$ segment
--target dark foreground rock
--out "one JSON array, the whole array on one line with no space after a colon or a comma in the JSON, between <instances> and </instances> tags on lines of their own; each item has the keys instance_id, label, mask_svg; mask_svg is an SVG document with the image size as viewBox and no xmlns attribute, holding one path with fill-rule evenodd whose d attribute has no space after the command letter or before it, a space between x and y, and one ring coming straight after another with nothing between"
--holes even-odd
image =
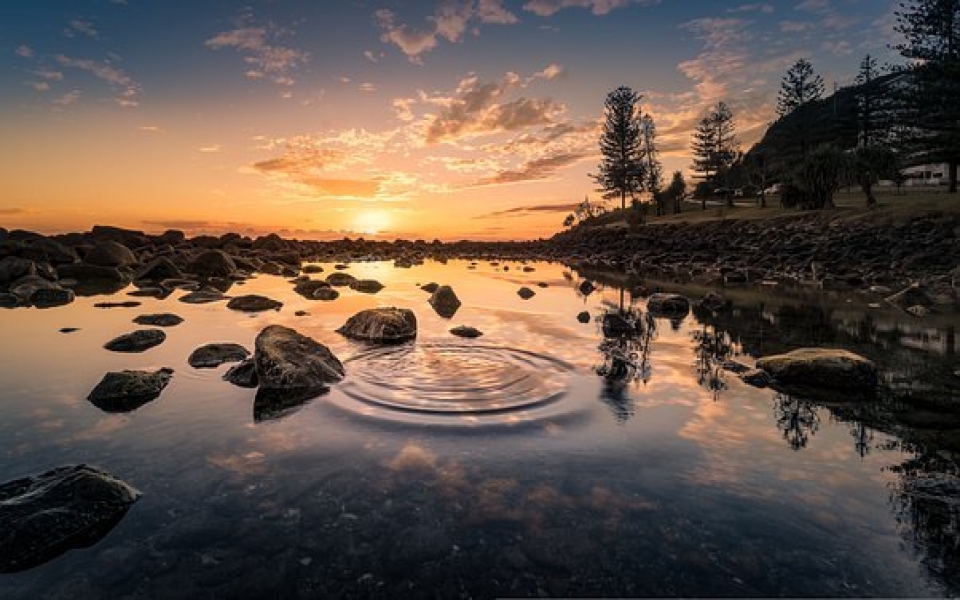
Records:
<instances>
[{"instance_id":1,"label":"dark foreground rock","mask_svg":"<svg viewBox=\"0 0 960 600\"><path fill-rule=\"evenodd\" d=\"M145 351L162 343L165 339L166 335L162 330L154 329L143 329L134 331L130 333L121 335L104 344L104 348L111 351L132 353Z\"/></svg>"},{"instance_id":2,"label":"dark foreground rock","mask_svg":"<svg viewBox=\"0 0 960 600\"><path fill-rule=\"evenodd\" d=\"M787 353L764 357L757 360L757 367L770 374L777 383L827 389L869 391L876 387L878 380L877 369L873 362L852 352L840 349L818 348L802 348Z\"/></svg>"},{"instance_id":3,"label":"dark foreground rock","mask_svg":"<svg viewBox=\"0 0 960 600\"><path fill-rule=\"evenodd\" d=\"M134 323L142 325L164 327L170 327L178 325L185 320L181 317L172 313L158 313L154 314L146 314L137 316L133 320Z\"/></svg>"},{"instance_id":4,"label":"dark foreground rock","mask_svg":"<svg viewBox=\"0 0 960 600\"><path fill-rule=\"evenodd\" d=\"M444 285L437 288L432 294L429 300L430 304L438 315L445 318L452 318L462 304L452 288L448 285Z\"/></svg>"},{"instance_id":5,"label":"dark foreground rock","mask_svg":"<svg viewBox=\"0 0 960 600\"><path fill-rule=\"evenodd\" d=\"M379 308L364 310L350 317L347 322L336 331L348 338L374 342L389 343L398 343L416 338L417 332L417 320L415 315L411 310L391 307Z\"/></svg>"},{"instance_id":6,"label":"dark foreground rock","mask_svg":"<svg viewBox=\"0 0 960 600\"><path fill-rule=\"evenodd\" d=\"M105 412L129 412L157 398L169 382L174 371L169 368L162 368L156 371L143 371L129 370L107 373L87 397L90 402Z\"/></svg>"},{"instance_id":7,"label":"dark foreground rock","mask_svg":"<svg viewBox=\"0 0 960 600\"><path fill-rule=\"evenodd\" d=\"M324 345L289 328L278 325L273 325L262 330L256 339L254 357L258 379L261 390L296 391L300 390L316 395L326 388L328 383L340 381L345 375L343 366L336 356Z\"/></svg>"},{"instance_id":8,"label":"dark foreground rock","mask_svg":"<svg viewBox=\"0 0 960 600\"><path fill-rule=\"evenodd\" d=\"M283 306L282 302L261 295L253 294L233 297L226 306L230 309L246 312L260 312L270 310L277 310Z\"/></svg>"},{"instance_id":9,"label":"dark foreground rock","mask_svg":"<svg viewBox=\"0 0 960 600\"><path fill-rule=\"evenodd\" d=\"M0 574L21 571L44 563L71 549L91 546L105 536L123 518L129 507L141 496L140 492L122 481L94 467L80 465L60 467L35 476L15 480L0 485Z\"/></svg>"},{"instance_id":10,"label":"dark foreground rock","mask_svg":"<svg viewBox=\"0 0 960 600\"><path fill-rule=\"evenodd\" d=\"M197 348L192 352L188 358L188 364L195 368L213 368L229 362L237 362L245 360L251 353L241 345L236 343L228 342L226 343L210 343Z\"/></svg>"}]
</instances>

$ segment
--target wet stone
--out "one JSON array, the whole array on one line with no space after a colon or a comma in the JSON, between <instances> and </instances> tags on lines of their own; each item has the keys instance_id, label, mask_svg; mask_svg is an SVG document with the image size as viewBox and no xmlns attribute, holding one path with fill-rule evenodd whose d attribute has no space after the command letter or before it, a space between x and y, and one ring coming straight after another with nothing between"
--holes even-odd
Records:
<instances>
[{"instance_id":1,"label":"wet stone","mask_svg":"<svg viewBox=\"0 0 960 600\"><path fill-rule=\"evenodd\" d=\"M429 302L439 316L446 318L450 318L455 315L461 305L461 302L450 285L444 285L437 288L430 297Z\"/></svg>"},{"instance_id":2,"label":"wet stone","mask_svg":"<svg viewBox=\"0 0 960 600\"><path fill-rule=\"evenodd\" d=\"M172 313L157 313L153 314L148 314L140 315L134 318L133 322L140 325L162 327L170 327L178 325L185 320L181 317Z\"/></svg>"},{"instance_id":3,"label":"wet stone","mask_svg":"<svg viewBox=\"0 0 960 600\"><path fill-rule=\"evenodd\" d=\"M385 343L396 343L405 341L415 338L417 334L417 319L412 310L390 307L363 310L352 316L348 320L337 332L349 338L367 341Z\"/></svg>"},{"instance_id":4,"label":"wet stone","mask_svg":"<svg viewBox=\"0 0 960 600\"><path fill-rule=\"evenodd\" d=\"M466 338L477 338L482 336L484 334L478 329L470 326L462 325L451 329L450 328L450 333L456 336Z\"/></svg>"},{"instance_id":5,"label":"wet stone","mask_svg":"<svg viewBox=\"0 0 960 600\"><path fill-rule=\"evenodd\" d=\"M166 335L162 330L154 329L141 329L117 337L103 345L105 349L117 352L135 353L145 351L162 343L165 339Z\"/></svg>"},{"instance_id":6,"label":"wet stone","mask_svg":"<svg viewBox=\"0 0 960 600\"><path fill-rule=\"evenodd\" d=\"M251 353L240 344L232 343L210 343L202 346L194 350L188 358L188 364L195 368L213 368L225 363L244 361Z\"/></svg>"},{"instance_id":7,"label":"wet stone","mask_svg":"<svg viewBox=\"0 0 960 600\"><path fill-rule=\"evenodd\" d=\"M524 286L517 290L517 295L521 298L525 300L532 298L536 294L533 290L528 287Z\"/></svg>"},{"instance_id":8,"label":"wet stone","mask_svg":"<svg viewBox=\"0 0 960 600\"><path fill-rule=\"evenodd\" d=\"M227 304L227 308L234 310L245 312L260 312L270 310L279 310L283 305L283 303L261 295L251 294L250 295L238 296L231 299Z\"/></svg>"},{"instance_id":9,"label":"wet stone","mask_svg":"<svg viewBox=\"0 0 960 600\"><path fill-rule=\"evenodd\" d=\"M129 412L157 398L169 382L173 373L173 369L167 368L162 368L156 371L146 371L128 370L107 373L87 397L89 401L105 412Z\"/></svg>"}]
</instances>

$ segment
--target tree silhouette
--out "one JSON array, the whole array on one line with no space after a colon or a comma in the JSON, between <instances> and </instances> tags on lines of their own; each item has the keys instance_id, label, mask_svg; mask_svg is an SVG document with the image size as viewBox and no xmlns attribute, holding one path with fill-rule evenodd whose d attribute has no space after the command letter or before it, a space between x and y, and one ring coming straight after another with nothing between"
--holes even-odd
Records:
<instances>
[{"instance_id":1,"label":"tree silhouette","mask_svg":"<svg viewBox=\"0 0 960 600\"><path fill-rule=\"evenodd\" d=\"M649 115L644 115L641 120L641 135L643 148L644 168L644 186L649 191L656 206L656 212L657 216L665 214L664 199L661 193L661 189L663 185L662 171L656 139L657 133L653 118Z\"/></svg>"},{"instance_id":2,"label":"tree silhouette","mask_svg":"<svg viewBox=\"0 0 960 600\"><path fill-rule=\"evenodd\" d=\"M820 418L816 407L812 402L781 393L777 393L774 399L774 412L778 428L791 449L796 451L806 447L810 436L816 433L819 428Z\"/></svg>"},{"instance_id":3,"label":"tree silhouette","mask_svg":"<svg viewBox=\"0 0 960 600\"><path fill-rule=\"evenodd\" d=\"M696 359L695 365L699 385L707 388L712 394L714 400L718 400L721 394L727 387L724 373L723 364L735 354L735 349L731 338L727 332L714 326L703 324L701 329L692 333L695 344L694 350Z\"/></svg>"},{"instance_id":4,"label":"tree silhouette","mask_svg":"<svg viewBox=\"0 0 960 600\"><path fill-rule=\"evenodd\" d=\"M595 368L595 372L604 379L600 398L609 407L618 423L624 423L634 415L633 401L629 393L630 386L639 382L647 383L650 377L650 344L656 333L656 325L649 313L644 315L639 309L632 306L625 306L623 289L621 289L619 305L605 310L599 315L603 325L604 338L598 347L603 362Z\"/></svg>"},{"instance_id":5,"label":"tree silhouette","mask_svg":"<svg viewBox=\"0 0 960 600\"><path fill-rule=\"evenodd\" d=\"M902 96L902 113L908 120L909 131L904 137L906 149L915 162L945 162L949 165L949 193L957 193L957 173L960 160L960 88L960 0L904 0L900 5L901 10L896 13L898 31L904 35L906 41L894 47L911 62L909 67L913 80Z\"/></svg>"},{"instance_id":6,"label":"tree silhouette","mask_svg":"<svg viewBox=\"0 0 960 600\"><path fill-rule=\"evenodd\" d=\"M599 144L602 157L596 174L591 175L598 185L598 189L606 199L620 197L621 209L626 209L626 197L635 198L644 188L644 175L643 152L641 130L641 113L639 102L641 96L628 87L622 86L609 93L605 101L605 120Z\"/></svg>"},{"instance_id":7,"label":"tree silhouette","mask_svg":"<svg viewBox=\"0 0 960 600\"><path fill-rule=\"evenodd\" d=\"M822 78L815 73L810 62L801 57L786 73L781 83L781 88L778 95L777 110L778 116L782 118L792 113L796 112L798 116L796 133L800 142L802 155L806 156L808 149L809 112L808 108L811 103L820 99L824 92L824 86Z\"/></svg>"},{"instance_id":8,"label":"tree silhouette","mask_svg":"<svg viewBox=\"0 0 960 600\"><path fill-rule=\"evenodd\" d=\"M715 108L702 118L694 132L691 148L694 156L692 170L700 175L708 183L715 184L723 182L725 187L729 188L724 178L737 158L739 143L736 137L733 113L724 102L719 102ZM728 188L726 195L728 204L732 204L732 197ZM702 208L706 210L706 200L704 196Z\"/></svg>"}]
</instances>

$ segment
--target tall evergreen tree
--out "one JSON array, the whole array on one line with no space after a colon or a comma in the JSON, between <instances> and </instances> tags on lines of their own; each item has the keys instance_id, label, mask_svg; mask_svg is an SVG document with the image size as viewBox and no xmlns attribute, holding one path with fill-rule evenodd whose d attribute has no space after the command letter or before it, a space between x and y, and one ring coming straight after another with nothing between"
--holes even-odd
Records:
<instances>
[{"instance_id":1,"label":"tall evergreen tree","mask_svg":"<svg viewBox=\"0 0 960 600\"><path fill-rule=\"evenodd\" d=\"M724 102L719 102L716 107L701 120L693 134L692 150L694 155L693 171L699 174L701 178L711 184L726 183L724 177L738 156L739 143L736 137L734 117L732 112ZM731 202L732 198L728 192L726 201ZM705 197L701 208L706 209Z\"/></svg>"},{"instance_id":2,"label":"tall evergreen tree","mask_svg":"<svg viewBox=\"0 0 960 600\"><path fill-rule=\"evenodd\" d=\"M879 104L881 99L880 89L875 84L877 78L881 73L878 68L876 59L868 53L860 63L859 71L855 82L860 87L857 97L858 138L860 147L869 148L874 145L876 135L878 112L881 108Z\"/></svg>"},{"instance_id":3,"label":"tall evergreen tree","mask_svg":"<svg viewBox=\"0 0 960 600\"><path fill-rule=\"evenodd\" d=\"M599 144L602 158L598 168L598 173L591 175L598 185L598 189L605 199L620 197L621 209L626 209L626 197L635 198L644 188L645 168L643 162L643 152L641 130L641 113L639 102L641 96L628 87L622 86L609 93L605 101L605 120Z\"/></svg>"},{"instance_id":4,"label":"tall evergreen tree","mask_svg":"<svg viewBox=\"0 0 960 600\"><path fill-rule=\"evenodd\" d=\"M909 133L906 137L906 149L911 162L946 162L949 167L949 192L957 193L957 173L960 160L960 48L960 0L903 0L897 13L897 31L904 35L906 41L894 47L908 60L912 81L904 95L904 106Z\"/></svg>"},{"instance_id":5,"label":"tall evergreen tree","mask_svg":"<svg viewBox=\"0 0 960 600\"><path fill-rule=\"evenodd\" d=\"M659 152L656 139L657 134L655 123L652 117L648 114L643 116L641 120L641 135L643 148L644 178L644 187L649 191L656 206L657 215L665 214L661 192L663 184L662 175L662 166L659 159Z\"/></svg>"},{"instance_id":6,"label":"tall evergreen tree","mask_svg":"<svg viewBox=\"0 0 960 600\"><path fill-rule=\"evenodd\" d=\"M802 156L806 156L808 150L809 112L808 108L811 103L817 101L823 96L824 90L823 79L814 71L810 62L801 58L789 69L782 80L777 103L777 113L781 118L797 111L798 116L796 133L800 143Z\"/></svg>"}]
</instances>

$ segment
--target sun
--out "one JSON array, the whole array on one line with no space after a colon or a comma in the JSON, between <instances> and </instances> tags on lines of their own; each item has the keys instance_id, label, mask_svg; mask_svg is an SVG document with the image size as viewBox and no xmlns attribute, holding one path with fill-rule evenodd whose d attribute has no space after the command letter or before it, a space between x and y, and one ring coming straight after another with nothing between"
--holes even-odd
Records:
<instances>
[{"instance_id":1,"label":"sun","mask_svg":"<svg viewBox=\"0 0 960 600\"><path fill-rule=\"evenodd\" d=\"M377 210L365 211L361 213L354 219L353 226L354 230L365 235L377 235L389 227L391 221L390 217L386 212Z\"/></svg>"}]
</instances>

